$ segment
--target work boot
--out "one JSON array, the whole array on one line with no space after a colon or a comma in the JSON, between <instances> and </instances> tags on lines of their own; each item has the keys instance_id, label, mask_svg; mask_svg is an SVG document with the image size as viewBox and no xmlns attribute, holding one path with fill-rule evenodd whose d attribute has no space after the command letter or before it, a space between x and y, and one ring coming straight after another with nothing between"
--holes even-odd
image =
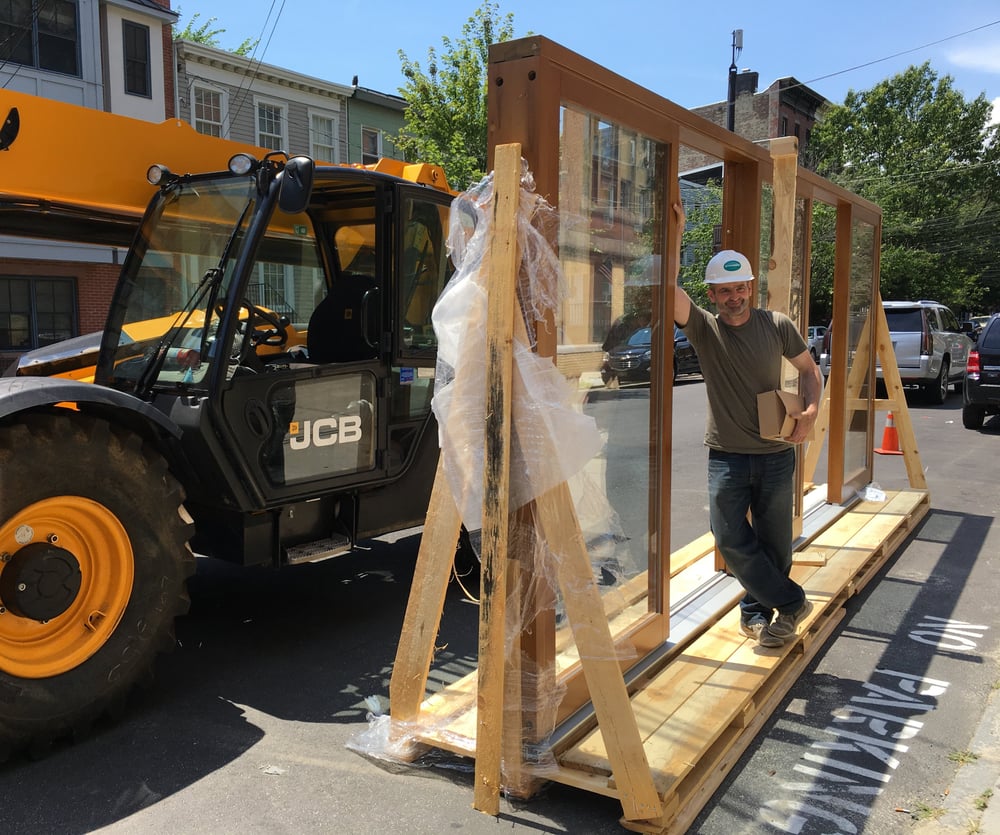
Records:
<instances>
[{"instance_id":1,"label":"work boot","mask_svg":"<svg viewBox=\"0 0 1000 835\"><path fill-rule=\"evenodd\" d=\"M791 637L795 634L797 627L801 622L811 611L813 606L810 600L805 599L799 608L793 612L785 614L779 613L772 624L768 628L770 632L784 640Z\"/></svg>"},{"instance_id":2,"label":"work boot","mask_svg":"<svg viewBox=\"0 0 1000 835\"><path fill-rule=\"evenodd\" d=\"M740 628L741 633L747 637L755 639L760 646L768 648L776 648L784 645L784 640L771 632L769 626L762 621L759 620L748 623L741 622Z\"/></svg>"}]
</instances>

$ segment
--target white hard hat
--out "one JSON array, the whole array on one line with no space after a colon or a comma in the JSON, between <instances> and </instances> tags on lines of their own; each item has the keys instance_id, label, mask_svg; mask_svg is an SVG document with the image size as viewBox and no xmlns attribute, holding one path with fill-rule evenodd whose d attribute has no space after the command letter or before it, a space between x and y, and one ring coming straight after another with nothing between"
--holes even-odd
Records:
<instances>
[{"instance_id":1,"label":"white hard hat","mask_svg":"<svg viewBox=\"0 0 1000 835\"><path fill-rule=\"evenodd\" d=\"M723 250L712 257L706 266L705 275L705 283L712 285L754 280L754 276L748 259L740 253L734 250Z\"/></svg>"}]
</instances>

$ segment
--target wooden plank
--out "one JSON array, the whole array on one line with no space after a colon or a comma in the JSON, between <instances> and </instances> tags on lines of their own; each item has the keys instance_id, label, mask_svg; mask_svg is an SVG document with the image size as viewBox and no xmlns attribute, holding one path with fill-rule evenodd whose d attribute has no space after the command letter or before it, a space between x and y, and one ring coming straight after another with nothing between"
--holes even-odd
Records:
<instances>
[{"instance_id":1,"label":"wooden plank","mask_svg":"<svg viewBox=\"0 0 1000 835\"><path fill-rule=\"evenodd\" d=\"M839 606L830 613L824 616L799 638L798 647L802 652L790 654L782 663L787 665L773 676L755 693L754 712L739 714L735 723L730 723L715 746L701 753L692 769L666 798L677 800L678 814L661 819L659 828L651 825L638 825L624 820L620 821L624 827L639 832L684 833L713 793L723 781L728 771L752 740L816 652L826 641L844 615L844 610ZM732 739L732 734L749 715L747 727ZM914 505L913 494L901 500L900 505ZM923 503L919 495L915 500L918 507Z\"/></svg>"},{"instance_id":2,"label":"wooden plank","mask_svg":"<svg viewBox=\"0 0 1000 835\"><path fill-rule=\"evenodd\" d=\"M479 623L479 664L474 807L488 814L498 815L501 784L502 734L504 698L506 575L508 532L510 437L515 289L517 270L517 219L520 188L520 144L497 146L495 160L492 233L488 253L487 379L484 474L480 618ZM509 705L510 709L520 711L521 705Z\"/></svg>"},{"instance_id":3,"label":"wooden plank","mask_svg":"<svg viewBox=\"0 0 1000 835\"><path fill-rule=\"evenodd\" d=\"M769 656L737 634L738 614L734 611L670 665L668 670L633 697L633 704L659 790L665 791L684 774L685 769L735 721L742 721L767 675L781 663L781 659L797 648L793 644ZM883 508L889 516L862 512L836 536L845 548L844 555L834 554L828 567L811 572L806 589L817 605L806 624L832 616L826 613L827 602L843 598L853 572L864 565L888 530L905 522L905 510L914 503L911 494L888 501ZM595 732L559 760L568 767L599 771L602 759L601 740ZM809 632L803 632L798 642L800 651Z\"/></svg>"},{"instance_id":4,"label":"wooden plank","mask_svg":"<svg viewBox=\"0 0 1000 835\"><path fill-rule=\"evenodd\" d=\"M881 299L876 297L875 312L877 320L877 348L887 392L896 404L893 414L910 486L916 489L927 489L927 484L921 461L911 418L904 394L889 330Z\"/></svg>"},{"instance_id":5,"label":"wooden plank","mask_svg":"<svg viewBox=\"0 0 1000 835\"><path fill-rule=\"evenodd\" d=\"M714 671L729 660L746 640L734 629L733 612L720 621L721 629L713 628L710 632L690 645L687 650L670 662L666 671L652 680L632 697L632 708L640 734L644 741L653 736L682 704L688 698L700 688ZM606 770L607 756L605 739L598 729L589 734L560 758L560 763L584 770L598 772Z\"/></svg>"},{"instance_id":6,"label":"wooden plank","mask_svg":"<svg viewBox=\"0 0 1000 835\"><path fill-rule=\"evenodd\" d=\"M791 316L791 297L795 210L798 139L792 135L771 140L769 149L773 162L773 239L771 263L767 273L768 309L776 310Z\"/></svg>"},{"instance_id":7,"label":"wooden plank","mask_svg":"<svg viewBox=\"0 0 1000 835\"><path fill-rule=\"evenodd\" d=\"M659 814L660 804L646 758L615 648L568 487L565 483L538 498L536 503L541 534L548 543L561 543L558 564L559 584L602 736L608 742L607 752L625 817L629 819L649 818Z\"/></svg>"},{"instance_id":8,"label":"wooden plank","mask_svg":"<svg viewBox=\"0 0 1000 835\"><path fill-rule=\"evenodd\" d=\"M703 755L738 719L742 720L745 709L753 703L753 712L760 710L755 698L772 675L781 672L783 660L796 654L799 645L797 641L787 643L782 649L765 651L751 641L745 641L726 663L713 671L693 698L687 699L662 727L646 743L650 765L657 777L657 786L663 790L668 789L692 770ZM807 618L800 629L804 632L820 617L824 610L818 606Z\"/></svg>"},{"instance_id":9,"label":"wooden plank","mask_svg":"<svg viewBox=\"0 0 1000 835\"><path fill-rule=\"evenodd\" d=\"M425 694L428 676L461 526L461 520L443 472L443 463L439 461L428 509L427 518L422 537L390 682L390 713L393 725L407 725L417 720Z\"/></svg>"},{"instance_id":10,"label":"wooden plank","mask_svg":"<svg viewBox=\"0 0 1000 835\"><path fill-rule=\"evenodd\" d=\"M807 442L803 467L803 479L805 483L812 483L825 439L828 433L830 420L830 385L825 385L820 401L818 415L813 431L813 440Z\"/></svg>"},{"instance_id":11,"label":"wooden plank","mask_svg":"<svg viewBox=\"0 0 1000 835\"><path fill-rule=\"evenodd\" d=\"M827 554L823 551L808 545L807 548L793 553L793 565L820 566L827 564L828 560Z\"/></svg>"},{"instance_id":12,"label":"wooden plank","mask_svg":"<svg viewBox=\"0 0 1000 835\"><path fill-rule=\"evenodd\" d=\"M860 588L857 582L875 574L885 559L875 560L874 556L880 537L887 536L900 543L924 513L919 511L927 505L927 494L907 492L902 494L890 494L888 502L862 502L819 535L816 540L831 567L825 575L796 566L792 571L796 579L807 584L811 596L819 606L846 600ZM731 621L723 632L712 631L716 621L706 621L704 637L694 639L690 648L680 648L667 660L672 678L662 678L663 671L644 677L640 686L650 699L664 699L647 715L633 697L633 706L643 739L651 735L659 723L705 680L712 664L723 665L743 640L736 631L738 624L732 611L719 618L723 627L727 616ZM465 742L458 737L474 737L475 729L460 699L445 699L443 694L434 694L424 705L424 715L448 740L447 749L462 752L474 751L474 741ZM582 751L578 745L570 749L567 762L578 768L607 773L609 769L599 732L595 730L581 740L585 750L589 740L594 749ZM468 680L452 685L449 689L469 690ZM684 671L683 665L694 653L695 662L689 672ZM666 696L657 695L658 688L666 688ZM433 738L421 736L421 741L433 742ZM717 641L714 645L706 645L705 639ZM891 519L879 519L880 511ZM872 522L876 526L862 532ZM838 548L843 550L837 560Z\"/></svg>"},{"instance_id":13,"label":"wooden plank","mask_svg":"<svg viewBox=\"0 0 1000 835\"><path fill-rule=\"evenodd\" d=\"M800 655L791 656L784 675L775 677L768 689L758 694L761 700L751 720L745 728L721 740L701 758L683 783L670 797L676 804L676 811L659 831L673 835L684 835L694 820L726 778L732 767L757 735L815 654L846 614L843 609L839 609L820 626L825 636L816 642L813 648ZM622 821L623 826L631 828L626 822Z\"/></svg>"}]
</instances>

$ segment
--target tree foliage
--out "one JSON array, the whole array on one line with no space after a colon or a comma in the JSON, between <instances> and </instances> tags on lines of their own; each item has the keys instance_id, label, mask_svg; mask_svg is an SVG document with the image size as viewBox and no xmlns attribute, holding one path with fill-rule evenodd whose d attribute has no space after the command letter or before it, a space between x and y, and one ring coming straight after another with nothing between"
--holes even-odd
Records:
<instances>
[{"instance_id":1,"label":"tree foliage","mask_svg":"<svg viewBox=\"0 0 1000 835\"><path fill-rule=\"evenodd\" d=\"M710 306L704 276L707 263L715 253L715 229L720 226L722 218L723 191L721 183L717 180L711 180L703 186L682 187L682 196L686 217L686 222L683 240L684 247L678 281L695 303L703 307Z\"/></svg>"},{"instance_id":2,"label":"tree foliage","mask_svg":"<svg viewBox=\"0 0 1000 835\"><path fill-rule=\"evenodd\" d=\"M813 129L809 147L810 162L818 172L882 207L881 294L884 299L934 298L966 313L1000 308L1000 273L996 255L1000 247L1000 143L997 125L990 125L991 105L983 94L968 102L949 76L939 76L926 63L880 82L866 92L849 91L843 105L833 107ZM825 246L817 234L812 280L814 308L828 307L832 285L832 237ZM832 236L833 226L822 216L814 231Z\"/></svg>"},{"instance_id":3,"label":"tree foliage","mask_svg":"<svg viewBox=\"0 0 1000 835\"><path fill-rule=\"evenodd\" d=\"M199 24L200 13L195 12L186 23L184 29L179 32L175 33L175 38L217 48L221 48L218 36L225 33L225 28L214 28L218 18L214 16ZM230 51L237 55L246 56L250 54L257 45L260 40L247 38L236 48Z\"/></svg>"},{"instance_id":4,"label":"tree foliage","mask_svg":"<svg viewBox=\"0 0 1000 835\"><path fill-rule=\"evenodd\" d=\"M394 142L408 159L442 165L453 188L464 189L480 180L487 171L487 113L486 109L488 50L491 43L509 40L514 36L513 14L500 15L498 3L486 0L462 26L461 38L453 40L444 35L440 54L433 46L428 49L426 70L416 61L410 60L403 50L398 52L406 82L399 92L407 102L404 127Z\"/></svg>"}]
</instances>

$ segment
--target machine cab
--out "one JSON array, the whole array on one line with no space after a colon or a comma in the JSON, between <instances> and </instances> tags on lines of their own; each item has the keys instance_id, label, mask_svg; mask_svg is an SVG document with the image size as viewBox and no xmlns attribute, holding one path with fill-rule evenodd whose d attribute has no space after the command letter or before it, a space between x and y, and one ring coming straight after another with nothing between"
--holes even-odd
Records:
<instances>
[{"instance_id":1,"label":"machine cab","mask_svg":"<svg viewBox=\"0 0 1000 835\"><path fill-rule=\"evenodd\" d=\"M112 309L119 323L108 329L97 380L153 401L182 427L187 460L198 472L184 483L200 485L188 500L201 530L214 528L228 514L271 513L265 540L277 538L286 549L343 534L350 539L422 523L436 459L437 439L431 409L437 348L430 313L453 270L445 250L451 192L371 170L337 166L317 166L308 189L308 202L289 213L278 206L282 171L267 179L259 173L181 178L163 190L158 208L146 216ZM254 550L249 542L239 542L236 550Z\"/></svg>"}]
</instances>

